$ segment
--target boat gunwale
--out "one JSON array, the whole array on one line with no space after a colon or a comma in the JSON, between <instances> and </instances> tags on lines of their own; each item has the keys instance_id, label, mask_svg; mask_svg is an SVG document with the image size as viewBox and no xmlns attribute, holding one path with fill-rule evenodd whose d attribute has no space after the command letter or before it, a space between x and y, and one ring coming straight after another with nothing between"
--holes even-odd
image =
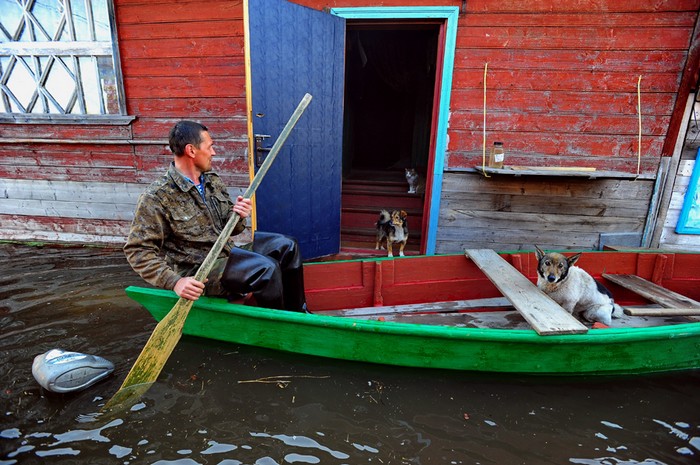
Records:
<instances>
[{"instance_id":1,"label":"boat gunwale","mask_svg":"<svg viewBox=\"0 0 700 465\"><path fill-rule=\"evenodd\" d=\"M307 314L226 302L225 298L213 297L202 297L193 304L193 311L200 310L262 320L275 321L327 328L332 327L336 329L380 333L418 337L427 337L469 341L512 342L538 344L617 344L642 341L662 340L700 336L700 322L692 322L655 326L593 329L581 334L540 335L533 329L483 328L461 327L363 319L318 313ZM129 286L124 290L131 298L133 294L148 295L172 300L174 305L178 298L174 291L136 286ZM140 300L133 299L145 306Z\"/></svg>"}]
</instances>

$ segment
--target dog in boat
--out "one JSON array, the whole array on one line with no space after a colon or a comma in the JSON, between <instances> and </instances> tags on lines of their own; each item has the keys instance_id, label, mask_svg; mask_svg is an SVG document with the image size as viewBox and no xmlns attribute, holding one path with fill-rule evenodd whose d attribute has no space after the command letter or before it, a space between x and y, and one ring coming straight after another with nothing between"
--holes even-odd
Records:
<instances>
[{"instance_id":1,"label":"dog in boat","mask_svg":"<svg viewBox=\"0 0 700 465\"><path fill-rule=\"evenodd\" d=\"M537 286L551 298L571 314L591 323L599 322L609 326L612 318L619 318L623 313L623 309L615 303L609 290L595 280L591 275L581 268L574 265L580 257L581 253L576 254L568 258L561 254L552 252L545 253L535 245L538 262L537 271L538 275Z\"/></svg>"},{"instance_id":2,"label":"dog in boat","mask_svg":"<svg viewBox=\"0 0 700 465\"><path fill-rule=\"evenodd\" d=\"M394 210L390 212L387 210L380 210L379 219L376 223L376 240L375 249L378 250L386 245L389 257L393 257L393 244L397 243L400 245L399 250L399 255L404 257L404 249L409 235L407 219L407 213L403 210Z\"/></svg>"}]
</instances>

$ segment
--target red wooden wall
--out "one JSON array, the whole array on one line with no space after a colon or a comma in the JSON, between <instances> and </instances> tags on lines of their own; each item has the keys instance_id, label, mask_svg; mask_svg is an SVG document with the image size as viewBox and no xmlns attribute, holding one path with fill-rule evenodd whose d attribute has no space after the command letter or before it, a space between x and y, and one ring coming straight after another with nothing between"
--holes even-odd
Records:
<instances>
[{"instance_id":1,"label":"red wooden wall","mask_svg":"<svg viewBox=\"0 0 700 465\"><path fill-rule=\"evenodd\" d=\"M470 165L481 160L481 141L484 62L488 62L487 91L487 128L496 140L503 140L510 153L509 163L529 165L585 165L610 170L635 171L638 147L637 84L641 75L642 151L642 172L655 173L664 143L697 17L699 1L640 2L627 1L592 2L569 1L553 2L530 1L506 2L469 1L468 6L473 12L462 17L458 34L455 80L452 107L449 165Z\"/></svg>"},{"instance_id":2,"label":"red wooden wall","mask_svg":"<svg viewBox=\"0 0 700 465\"><path fill-rule=\"evenodd\" d=\"M699 0L669 0L651 3L632 0L610 0L606 1L564 0L559 1L525 0L521 1L467 0L465 14L460 15L455 58L448 151L446 166L454 168L479 166L482 162L484 65L488 63L487 86L487 142L504 141L510 165L593 166L599 169L636 172L638 148L637 82L641 74L642 152L642 172L655 173L663 149L684 67L687 61L700 6ZM381 1L382 6L448 5L462 7L462 1L391 1ZM378 2L333 2L314 0L302 0L298 2L314 8L371 5Z\"/></svg>"},{"instance_id":3,"label":"red wooden wall","mask_svg":"<svg viewBox=\"0 0 700 465\"><path fill-rule=\"evenodd\" d=\"M637 81L640 75L643 123L642 172L654 173L664 149L681 81L692 47L700 0L662 0L651 2L632 0L467 0L465 13L460 15L452 92L448 151L445 166L449 169L470 168L481 164L484 64L488 63L487 92L488 145L497 140L504 141L510 165L587 165L601 169L635 172L637 160ZM131 124L0 124L0 136L10 142L0 144L0 179L43 180L75 182L148 183L164 169L172 157L165 145L168 131L174 122L187 117L208 125L217 143L216 168L232 186L247 186L243 16L242 1L138 0L114 0L128 114L137 117ZM39 215L0 214L0 222L32 223L32 227L81 231L124 233L129 221L71 219L49 213ZM409 1L405 0L352 1L297 0L301 4L317 9L356 6L462 6L462 0Z\"/></svg>"},{"instance_id":4,"label":"red wooden wall","mask_svg":"<svg viewBox=\"0 0 700 465\"><path fill-rule=\"evenodd\" d=\"M174 122L180 119L191 119L199 121L208 126L215 140L218 154L217 168L222 174L239 173L247 180L247 163L244 156L247 143L245 109L244 47L242 2L222 0L208 1L205 8L201 2L162 0L116 0L116 10L128 114L139 115L133 126L133 136L135 140L165 139ZM172 155L160 146L136 146L137 170L134 181L144 182L153 178L152 170L160 170Z\"/></svg>"}]
</instances>

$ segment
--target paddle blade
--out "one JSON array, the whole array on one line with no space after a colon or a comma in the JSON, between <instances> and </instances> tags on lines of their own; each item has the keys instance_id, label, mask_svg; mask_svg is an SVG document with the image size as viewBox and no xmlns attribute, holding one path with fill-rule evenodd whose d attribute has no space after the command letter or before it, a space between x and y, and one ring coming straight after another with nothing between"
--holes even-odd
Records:
<instances>
[{"instance_id":1,"label":"paddle blade","mask_svg":"<svg viewBox=\"0 0 700 465\"><path fill-rule=\"evenodd\" d=\"M100 415L107 415L104 419L111 419L115 415L119 414L133 407L140 399L143 394L149 390L153 383L144 383L142 384L136 384L126 387L122 386L108 402L101 408Z\"/></svg>"},{"instance_id":2,"label":"paddle blade","mask_svg":"<svg viewBox=\"0 0 700 465\"><path fill-rule=\"evenodd\" d=\"M181 297L173 308L157 325L119 390L113 397L114 399L122 395L122 391L133 385L149 385L155 382L181 336L185 321L194 302ZM114 403L110 400L108 404Z\"/></svg>"}]
</instances>

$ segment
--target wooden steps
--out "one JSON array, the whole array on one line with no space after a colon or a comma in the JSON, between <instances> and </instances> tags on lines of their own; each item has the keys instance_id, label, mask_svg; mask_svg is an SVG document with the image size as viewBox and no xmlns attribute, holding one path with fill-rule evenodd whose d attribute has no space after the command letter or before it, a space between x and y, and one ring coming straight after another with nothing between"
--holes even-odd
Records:
<instances>
[{"instance_id":1,"label":"wooden steps","mask_svg":"<svg viewBox=\"0 0 700 465\"><path fill-rule=\"evenodd\" d=\"M352 242L362 243L366 242L370 242L374 245L376 234L374 227L371 230L367 228L344 228L343 231L344 235L343 239L349 243ZM421 232L412 228L409 231L409 239L407 244L420 245Z\"/></svg>"},{"instance_id":2,"label":"wooden steps","mask_svg":"<svg viewBox=\"0 0 700 465\"><path fill-rule=\"evenodd\" d=\"M402 171L379 171L375 172L364 172L343 180L342 195L341 228L341 252L355 252L365 250L371 250L370 255L384 255L387 251L379 251L374 252L376 233L375 225L382 209L391 210L404 210L408 213L409 239L405 250L406 254L417 254L420 250L423 215L423 194L411 194L407 192L408 186ZM395 247L396 254L399 248Z\"/></svg>"},{"instance_id":3,"label":"wooden steps","mask_svg":"<svg viewBox=\"0 0 700 465\"><path fill-rule=\"evenodd\" d=\"M378 212L381 208L392 209L414 210L418 211L422 211L422 197L412 194L403 193L399 194L393 193L387 194L377 193L369 191L348 191L344 190L342 196L343 207L366 207L370 206ZM382 208L381 205L388 205Z\"/></svg>"},{"instance_id":4,"label":"wooden steps","mask_svg":"<svg viewBox=\"0 0 700 465\"><path fill-rule=\"evenodd\" d=\"M341 214L341 228L346 229L366 229L369 227L373 232L375 228L375 224L379 218L380 209L372 207L343 207ZM418 210L403 209L408 215L407 219L409 226L409 232L411 233L420 231L420 226L422 223L422 211Z\"/></svg>"},{"instance_id":5,"label":"wooden steps","mask_svg":"<svg viewBox=\"0 0 700 465\"><path fill-rule=\"evenodd\" d=\"M343 208L351 207L360 208L370 208L378 212L382 209L392 210L397 209L410 210L422 212L423 206L423 194L415 194L407 192L407 183L403 182L372 181L344 180L342 190L342 202Z\"/></svg>"}]
</instances>

